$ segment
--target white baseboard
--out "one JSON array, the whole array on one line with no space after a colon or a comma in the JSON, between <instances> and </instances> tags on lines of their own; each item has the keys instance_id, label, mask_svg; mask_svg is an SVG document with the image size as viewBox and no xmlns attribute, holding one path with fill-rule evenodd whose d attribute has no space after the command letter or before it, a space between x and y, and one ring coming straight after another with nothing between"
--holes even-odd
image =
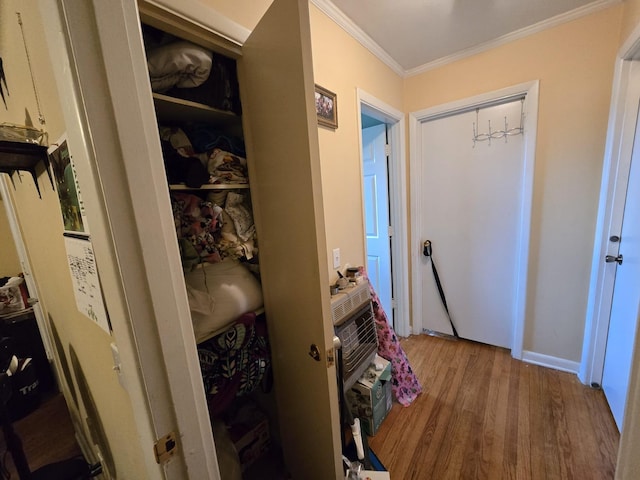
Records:
<instances>
[{"instance_id":1,"label":"white baseboard","mask_svg":"<svg viewBox=\"0 0 640 480\"><path fill-rule=\"evenodd\" d=\"M533 352L524 350L522 356L522 361L533 364L545 367L572 373L577 374L581 364L578 362Z\"/></svg>"}]
</instances>

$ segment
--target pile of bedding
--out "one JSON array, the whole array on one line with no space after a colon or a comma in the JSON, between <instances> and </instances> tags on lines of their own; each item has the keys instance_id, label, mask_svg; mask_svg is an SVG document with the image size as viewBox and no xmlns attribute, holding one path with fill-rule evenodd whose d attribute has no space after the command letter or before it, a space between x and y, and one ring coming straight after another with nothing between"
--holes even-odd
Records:
<instances>
[{"instance_id":1,"label":"pile of bedding","mask_svg":"<svg viewBox=\"0 0 640 480\"><path fill-rule=\"evenodd\" d=\"M225 258L252 260L258 252L249 189L222 189L212 190L204 197L204 190L195 194L175 191L171 192L172 206L183 266L187 270L202 262L216 263ZM238 154L244 152L242 141L219 133L209 127L198 125L186 129L164 126L159 129L162 142L164 159L169 183L183 183L192 188L200 188L204 184L218 184L243 186L248 183L247 160Z\"/></svg>"},{"instance_id":2,"label":"pile of bedding","mask_svg":"<svg viewBox=\"0 0 640 480\"><path fill-rule=\"evenodd\" d=\"M174 184L183 183L192 188L198 188L206 184L236 184L243 185L248 184L248 172L243 140L218 132L214 128L204 125L179 127L167 126L160 126L159 130L162 143L164 161L169 183Z\"/></svg>"},{"instance_id":3,"label":"pile of bedding","mask_svg":"<svg viewBox=\"0 0 640 480\"><path fill-rule=\"evenodd\" d=\"M263 300L260 284L244 265L236 260L227 259L219 263L207 264L185 274L188 297L202 376L211 415L218 415L228 407L235 397L247 394L264 384L271 364L265 315L255 313L262 310Z\"/></svg>"},{"instance_id":4,"label":"pile of bedding","mask_svg":"<svg viewBox=\"0 0 640 480\"><path fill-rule=\"evenodd\" d=\"M150 26L143 25L143 34L147 58L147 63L152 90L166 95L200 103L222 110L233 112L239 115L241 111L236 66L234 59L223 56L191 42L186 41Z\"/></svg>"},{"instance_id":5,"label":"pile of bedding","mask_svg":"<svg viewBox=\"0 0 640 480\"><path fill-rule=\"evenodd\" d=\"M215 263L226 258L252 260L258 253L255 228L250 197L246 191L220 191L211 193L205 198L188 193L171 192L172 208L183 268L187 271L204 262Z\"/></svg>"}]
</instances>

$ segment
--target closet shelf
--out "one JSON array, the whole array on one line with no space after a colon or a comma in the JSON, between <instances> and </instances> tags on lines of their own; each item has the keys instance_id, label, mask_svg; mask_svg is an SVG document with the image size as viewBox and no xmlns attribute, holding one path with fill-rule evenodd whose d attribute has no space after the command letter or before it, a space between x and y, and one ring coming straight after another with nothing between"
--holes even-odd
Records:
<instances>
[{"instance_id":1,"label":"closet shelf","mask_svg":"<svg viewBox=\"0 0 640 480\"><path fill-rule=\"evenodd\" d=\"M209 190L228 190L247 189L251 188L249 184L204 184L199 187L190 187L184 184L170 184L169 187L170 190Z\"/></svg>"},{"instance_id":2,"label":"closet shelf","mask_svg":"<svg viewBox=\"0 0 640 480\"><path fill-rule=\"evenodd\" d=\"M233 112L214 108L207 105L158 93L153 93L153 96L157 118L161 121L175 123L204 122L229 132L234 133L242 131L242 118Z\"/></svg>"}]
</instances>

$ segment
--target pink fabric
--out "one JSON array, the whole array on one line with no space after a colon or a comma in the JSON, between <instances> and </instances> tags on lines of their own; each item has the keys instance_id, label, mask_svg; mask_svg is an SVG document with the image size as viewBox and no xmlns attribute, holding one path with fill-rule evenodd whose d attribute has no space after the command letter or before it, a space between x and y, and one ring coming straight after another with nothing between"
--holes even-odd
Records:
<instances>
[{"instance_id":1,"label":"pink fabric","mask_svg":"<svg viewBox=\"0 0 640 480\"><path fill-rule=\"evenodd\" d=\"M375 318L378 340L378 354L382 357L391 362L392 370L392 391L397 401L404 406L409 406L423 390L410 365L409 361L393 329L389 324L387 317L382 307L378 296L375 291L371 282L368 282L372 299L373 309Z\"/></svg>"}]
</instances>

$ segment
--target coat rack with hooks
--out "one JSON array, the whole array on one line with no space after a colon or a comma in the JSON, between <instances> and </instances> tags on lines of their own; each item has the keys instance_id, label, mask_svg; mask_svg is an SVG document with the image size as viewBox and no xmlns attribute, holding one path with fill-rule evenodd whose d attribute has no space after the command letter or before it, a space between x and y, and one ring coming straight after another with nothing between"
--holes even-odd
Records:
<instances>
[{"instance_id":1,"label":"coat rack with hooks","mask_svg":"<svg viewBox=\"0 0 640 480\"><path fill-rule=\"evenodd\" d=\"M490 118L488 121L488 133L478 133L479 119L478 120L480 107L475 109L476 113L476 120L473 124L473 146L474 148L477 142L488 141L489 145L491 145L491 139L497 139L504 138L506 143L509 136L519 135L524 133L524 129L523 125L524 121L524 96L521 100L520 125L517 127L509 128L507 117L504 117L504 130L492 130Z\"/></svg>"}]
</instances>

